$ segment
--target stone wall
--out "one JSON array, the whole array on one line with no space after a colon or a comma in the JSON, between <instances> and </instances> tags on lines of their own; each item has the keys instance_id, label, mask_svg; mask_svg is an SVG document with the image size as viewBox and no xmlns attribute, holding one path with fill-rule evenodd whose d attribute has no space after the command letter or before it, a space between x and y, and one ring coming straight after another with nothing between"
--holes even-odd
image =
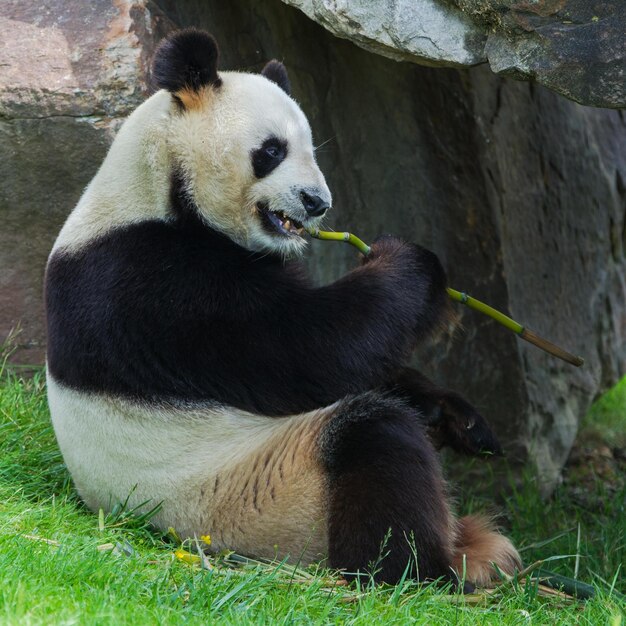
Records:
<instances>
[{"instance_id":1,"label":"stone wall","mask_svg":"<svg viewBox=\"0 0 626 626\"><path fill-rule=\"evenodd\" d=\"M0 218L0 335L22 320L20 362L43 359L41 285L46 255L64 218L97 168L121 119L145 96L147 62L158 38L171 27L193 25L213 31L222 47L222 68L256 71L272 56L288 65L295 97L309 116L319 148L318 159L334 194L335 206L329 220L336 229L349 229L369 241L381 232L397 233L435 250L449 271L451 286L468 291L587 360L579 370L546 355L480 315L460 307L464 330L417 355L417 364L439 381L464 392L495 426L513 463L534 462L547 488L554 484L575 435L578 420L596 394L626 371L626 193L626 124L622 112L582 107L536 85L498 78L485 66L469 69L431 68L384 58L337 38L293 8L276 1L165 0L158 3L94 1L68 16L61 0L49 2L45 18L36 2L13 2L3 5L2 33L12 33L0 55L14 55L10 71L0 58ZM355 264L355 251L339 244L314 242L310 263L319 280L331 280Z\"/></svg>"}]
</instances>

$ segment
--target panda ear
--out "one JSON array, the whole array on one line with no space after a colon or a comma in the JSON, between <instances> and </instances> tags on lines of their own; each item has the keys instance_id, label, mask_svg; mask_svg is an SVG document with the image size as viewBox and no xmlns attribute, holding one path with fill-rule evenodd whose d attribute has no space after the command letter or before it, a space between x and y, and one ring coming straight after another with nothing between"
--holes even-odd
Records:
<instances>
[{"instance_id":1,"label":"panda ear","mask_svg":"<svg viewBox=\"0 0 626 626\"><path fill-rule=\"evenodd\" d=\"M221 80L217 72L219 50L215 39L208 33L191 28L175 32L160 43L156 51L153 64L152 78L156 88L169 90L179 101L186 105L184 95L191 96L196 95L204 87L213 86L218 88L221 84Z\"/></svg>"},{"instance_id":2,"label":"panda ear","mask_svg":"<svg viewBox=\"0 0 626 626\"><path fill-rule=\"evenodd\" d=\"M291 87L287 71L283 63L276 60L270 60L265 66L261 72L262 75L271 81L275 83L284 91L289 95L291 95Z\"/></svg>"}]
</instances>

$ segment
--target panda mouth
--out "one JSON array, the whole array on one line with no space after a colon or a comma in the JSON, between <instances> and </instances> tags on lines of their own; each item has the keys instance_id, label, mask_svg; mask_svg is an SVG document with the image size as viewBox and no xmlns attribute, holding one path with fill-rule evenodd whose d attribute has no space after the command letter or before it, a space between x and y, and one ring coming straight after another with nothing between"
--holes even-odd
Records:
<instances>
[{"instance_id":1,"label":"panda mouth","mask_svg":"<svg viewBox=\"0 0 626 626\"><path fill-rule=\"evenodd\" d=\"M282 236L302 236L304 229L303 224L292 217L288 216L282 211L275 212L270 210L268 204L264 202L257 202L256 207L260 216L262 224L266 230L273 234L278 234Z\"/></svg>"}]
</instances>

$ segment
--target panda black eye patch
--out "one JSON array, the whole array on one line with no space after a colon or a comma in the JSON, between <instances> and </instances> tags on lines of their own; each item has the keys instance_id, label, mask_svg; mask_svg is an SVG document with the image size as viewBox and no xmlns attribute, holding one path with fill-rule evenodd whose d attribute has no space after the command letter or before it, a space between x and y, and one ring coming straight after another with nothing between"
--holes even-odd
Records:
<instances>
[{"instance_id":1,"label":"panda black eye patch","mask_svg":"<svg viewBox=\"0 0 626 626\"><path fill-rule=\"evenodd\" d=\"M262 178L270 174L273 170L277 168L286 157L288 152L287 147L287 142L276 137L268 137L260 147L252 151L251 158L254 174L256 178Z\"/></svg>"}]
</instances>

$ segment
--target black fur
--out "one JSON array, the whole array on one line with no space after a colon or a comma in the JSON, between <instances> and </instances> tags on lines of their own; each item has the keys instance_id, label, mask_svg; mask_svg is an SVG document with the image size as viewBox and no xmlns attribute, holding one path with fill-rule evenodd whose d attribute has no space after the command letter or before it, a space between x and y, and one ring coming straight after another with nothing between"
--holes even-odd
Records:
<instances>
[{"instance_id":1,"label":"black fur","mask_svg":"<svg viewBox=\"0 0 626 626\"><path fill-rule=\"evenodd\" d=\"M171 174L170 189L170 205L172 213L175 216L178 228L186 226L204 228L197 208L186 188L184 176L181 171L177 169Z\"/></svg>"},{"instance_id":2,"label":"black fur","mask_svg":"<svg viewBox=\"0 0 626 626\"><path fill-rule=\"evenodd\" d=\"M406 360L417 341L429 335L446 311L445 274L433 253L391 237L375 244L367 262L330 286L313 287L298 264L285 263L278 257L251 253L200 223L180 193L172 194L179 218L170 223L152 221L125 227L104 236L77 253L56 252L49 262L46 281L49 368L56 379L74 388L151 400L217 401L262 414L281 415L322 407L346 396L371 389L387 379Z\"/></svg>"},{"instance_id":3,"label":"black fur","mask_svg":"<svg viewBox=\"0 0 626 626\"><path fill-rule=\"evenodd\" d=\"M345 569L349 577L358 573L373 575L377 582L397 583L407 567L411 567L410 576L425 579L443 578L452 580L448 517L445 501L444 486L436 453L426 436L414 411L397 399L369 393L340 404L335 414L320 435L319 445L323 463L328 475L329 503L328 531L329 535L329 560L332 567Z\"/></svg>"},{"instance_id":4,"label":"black fur","mask_svg":"<svg viewBox=\"0 0 626 626\"><path fill-rule=\"evenodd\" d=\"M266 139L260 147L252 151L251 156L251 160L255 177L260 179L268 175L278 167L287 156L288 152L288 146L286 141L273 136Z\"/></svg>"},{"instance_id":5,"label":"black fur","mask_svg":"<svg viewBox=\"0 0 626 626\"><path fill-rule=\"evenodd\" d=\"M261 72L261 74L276 84L289 95L291 95L291 86L287 71L284 64L274 59L267 63Z\"/></svg>"},{"instance_id":6,"label":"black fur","mask_svg":"<svg viewBox=\"0 0 626 626\"><path fill-rule=\"evenodd\" d=\"M152 71L152 79L157 89L165 89L174 93L186 88L197 92L201 87L211 85L217 87L222 84L217 72L219 53L217 44L212 36L205 32L191 28L175 32L160 43L156 51Z\"/></svg>"}]
</instances>

